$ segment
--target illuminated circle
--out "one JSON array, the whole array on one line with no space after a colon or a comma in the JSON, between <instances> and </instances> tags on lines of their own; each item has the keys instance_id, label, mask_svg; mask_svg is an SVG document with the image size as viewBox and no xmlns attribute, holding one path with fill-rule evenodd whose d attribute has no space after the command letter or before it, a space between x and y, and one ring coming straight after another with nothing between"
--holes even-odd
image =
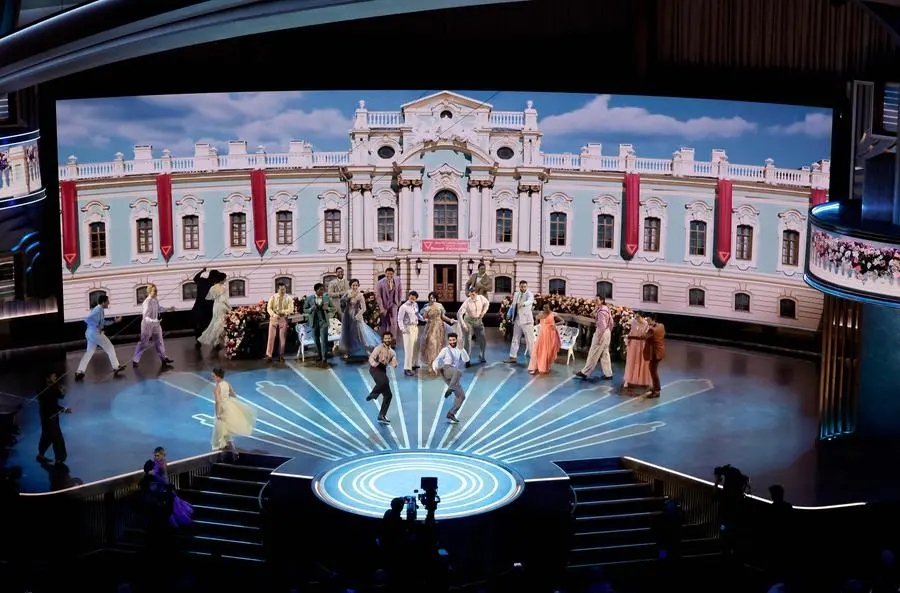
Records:
<instances>
[{"instance_id":1,"label":"illuminated circle","mask_svg":"<svg viewBox=\"0 0 900 593\"><path fill-rule=\"evenodd\" d=\"M438 481L438 494L441 500L436 512L436 519L449 519L476 515L500 508L516 499L524 489L524 480L513 471L491 460L445 451L404 451L375 454L347 460L325 471L314 479L312 485L315 494L323 501L337 508L360 515L380 518L389 507L392 498L411 495L419 488L421 477L436 477ZM419 517L424 519L425 509L419 508Z\"/></svg>"}]
</instances>

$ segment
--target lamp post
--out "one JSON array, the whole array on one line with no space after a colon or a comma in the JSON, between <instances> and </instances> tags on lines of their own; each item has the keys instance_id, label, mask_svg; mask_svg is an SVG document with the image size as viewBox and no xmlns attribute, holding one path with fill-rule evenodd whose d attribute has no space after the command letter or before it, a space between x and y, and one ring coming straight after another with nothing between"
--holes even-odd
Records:
<instances>
[{"instance_id":1,"label":"lamp post","mask_svg":"<svg viewBox=\"0 0 900 593\"><path fill-rule=\"evenodd\" d=\"M421 258L417 258L415 261L415 271L417 276L421 275L423 260L422 262Z\"/></svg>"},{"instance_id":2,"label":"lamp post","mask_svg":"<svg viewBox=\"0 0 900 593\"><path fill-rule=\"evenodd\" d=\"M470 258L467 263L468 269L468 273L470 276L473 272L474 267L475 263L473 259Z\"/></svg>"}]
</instances>

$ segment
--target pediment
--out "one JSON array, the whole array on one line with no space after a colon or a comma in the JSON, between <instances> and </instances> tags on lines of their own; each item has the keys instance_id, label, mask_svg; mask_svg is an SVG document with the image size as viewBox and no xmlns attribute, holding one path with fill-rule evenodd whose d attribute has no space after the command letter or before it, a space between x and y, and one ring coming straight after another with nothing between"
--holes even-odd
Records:
<instances>
[{"instance_id":1,"label":"pediment","mask_svg":"<svg viewBox=\"0 0 900 593\"><path fill-rule=\"evenodd\" d=\"M454 177L459 178L463 176L464 172L457 169L448 163L445 163L437 168L428 172L427 175L431 178L437 178Z\"/></svg>"},{"instance_id":2,"label":"pediment","mask_svg":"<svg viewBox=\"0 0 900 593\"><path fill-rule=\"evenodd\" d=\"M402 105L400 109L404 111L411 110L430 110L434 105L443 104L457 105L469 109L492 109L492 105L449 91L441 91Z\"/></svg>"}]
</instances>

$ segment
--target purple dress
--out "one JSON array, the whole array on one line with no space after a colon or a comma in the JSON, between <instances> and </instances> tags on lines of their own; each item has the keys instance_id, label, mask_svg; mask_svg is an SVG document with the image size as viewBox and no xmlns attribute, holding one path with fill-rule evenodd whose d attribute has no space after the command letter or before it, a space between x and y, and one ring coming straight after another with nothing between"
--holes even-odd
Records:
<instances>
[{"instance_id":1,"label":"purple dress","mask_svg":"<svg viewBox=\"0 0 900 593\"><path fill-rule=\"evenodd\" d=\"M172 494L173 499L172 504L172 514L169 519L170 524L175 528L188 526L192 523L193 507L178 496L173 491ZM155 460L154 465L154 477L159 481L165 484L169 484L169 480L166 471L164 463Z\"/></svg>"}]
</instances>

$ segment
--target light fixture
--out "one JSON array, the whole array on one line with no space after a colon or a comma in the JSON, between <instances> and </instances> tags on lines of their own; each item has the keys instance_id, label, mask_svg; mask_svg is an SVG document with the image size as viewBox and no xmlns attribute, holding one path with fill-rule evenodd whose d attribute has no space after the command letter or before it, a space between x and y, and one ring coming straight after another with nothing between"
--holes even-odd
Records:
<instances>
[{"instance_id":1,"label":"light fixture","mask_svg":"<svg viewBox=\"0 0 900 593\"><path fill-rule=\"evenodd\" d=\"M474 260L470 258L467 263L468 265L468 272L470 276L473 272L474 267L475 263Z\"/></svg>"},{"instance_id":2,"label":"light fixture","mask_svg":"<svg viewBox=\"0 0 900 593\"><path fill-rule=\"evenodd\" d=\"M415 262L415 267L416 275L418 276L421 274L423 261L422 262L421 258L417 258Z\"/></svg>"}]
</instances>

